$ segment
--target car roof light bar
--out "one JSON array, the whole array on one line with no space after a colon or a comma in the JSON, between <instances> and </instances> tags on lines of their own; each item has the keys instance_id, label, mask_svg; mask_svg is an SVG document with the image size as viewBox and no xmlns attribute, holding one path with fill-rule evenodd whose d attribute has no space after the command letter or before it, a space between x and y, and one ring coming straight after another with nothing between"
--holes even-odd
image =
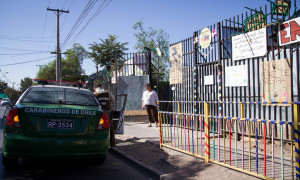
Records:
<instances>
[{"instance_id":1,"label":"car roof light bar","mask_svg":"<svg viewBox=\"0 0 300 180\"><path fill-rule=\"evenodd\" d=\"M85 86L87 84L85 83L79 82L63 81L50 80L40 79L34 79L32 80L35 84L36 83L40 85L56 85L67 86L71 86L81 88Z\"/></svg>"}]
</instances>

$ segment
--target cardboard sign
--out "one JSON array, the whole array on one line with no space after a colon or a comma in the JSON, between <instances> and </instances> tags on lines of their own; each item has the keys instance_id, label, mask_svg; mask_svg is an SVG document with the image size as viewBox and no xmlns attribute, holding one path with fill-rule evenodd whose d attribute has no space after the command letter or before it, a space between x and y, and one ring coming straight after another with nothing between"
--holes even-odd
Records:
<instances>
[{"instance_id":1,"label":"cardboard sign","mask_svg":"<svg viewBox=\"0 0 300 180\"><path fill-rule=\"evenodd\" d=\"M228 87L239 87L248 86L248 70L247 65L238 65L240 66L235 66L225 67L225 86Z\"/></svg>"},{"instance_id":2,"label":"cardboard sign","mask_svg":"<svg viewBox=\"0 0 300 180\"><path fill-rule=\"evenodd\" d=\"M295 43L300 41L300 17L298 18L296 18L289 21L287 21L280 25L280 30L278 34L279 44L281 46L290 44Z\"/></svg>"},{"instance_id":3,"label":"cardboard sign","mask_svg":"<svg viewBox=\"0 0 300 180\"><path fill-rule=\"evenodd\" d=\"M232 37L232 56L233 60L236 60L249 58L263 56L267 53L267 35L266 28L261 28L263 29L253 31L235 36Z\"/></svg>"},{"instance_id":4,"label":"cardboard sign","mask_svg":"<svg viewBox=\"0 0 300 180\"><path fill-rule=\"evenodd\" d=\"M267 61L261 62L261 72L262 94L262 100L265 102L290 102L291 100L291 78L290 63L289 59L283 59L281 60L277 60Z\"/></svg>"},{"instance_id":5,"label":"cardboard sign","mask_svg":"<svg viewBox=\"0 0 300 180\"><path fill-rule=\"evenodd\" d=\"M178 44L171 46L170 45L169 51L170 59L170 63L169 76L170 84L181 84L182 82L182 67L183 63L182 61L183 57L182 52L182 43L178 43Z\"/></svg>"}]
</instances>

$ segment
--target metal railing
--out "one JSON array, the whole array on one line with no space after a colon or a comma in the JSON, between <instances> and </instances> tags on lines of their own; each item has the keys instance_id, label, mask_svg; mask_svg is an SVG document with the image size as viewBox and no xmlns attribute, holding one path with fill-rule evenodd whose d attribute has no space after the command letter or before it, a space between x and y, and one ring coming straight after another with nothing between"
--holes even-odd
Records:
<instances>
[{"instance_id":1,"label":"metal railing","mask_svg":"<svg viewBox=\"0 0 300 180\"><path fill-rule=\"evenodd\" d=\"M158 101L159 111L158 111L160 126L160 143L161 147L166 147L177 150L190 155L204 159L208 163L214 163L264 179L290 179L299 178L299 134L299 102L238 102L206 101ZM245 107L250 104L255 105L275 105L286 104L290 105L293 110L289 112L292 118L288 121L282 121L267 119L262 119L248 118L245 114ZM230 103L238 105L240 112L238 117L222 116L213 114L212 112L218 112L213 108L217 105L224 105ZM185 113L181 111L182 107L188 104L192 105L197 104L200 106L199 114ZM290 139L285 139L283 130L285 126L290 129ZM167 108L171 104L178 107L176 112ZM276 138L275 133L276 127L281 134ZM259 130L261 127L261 136L259 136ZM266 130L270 128L269 135Z\"/></svg>"}]
</instances>

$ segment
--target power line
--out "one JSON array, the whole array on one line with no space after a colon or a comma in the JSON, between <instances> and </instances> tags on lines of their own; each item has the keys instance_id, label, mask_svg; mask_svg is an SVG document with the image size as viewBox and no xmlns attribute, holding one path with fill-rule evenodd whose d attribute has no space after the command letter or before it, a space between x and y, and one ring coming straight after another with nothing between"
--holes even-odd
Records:
<instances>
[{"instance_id":1,"label":"power line","mask_svg":"<svg viewBox=\"0 0 300 180\"><path fill-rule=\"evenodd\" d=\"M6 39L11 40L22 41L35 42L50 42L48 41L42 41L30 40L22 39L14 38L10 38L0 37L0 39Z\"/></svg>"},{"instance_id":2,"label":"power line","mask_svg":"<svg viewBox=\"0 0 300 180\"><path fill-rule=\"evenodd\" d=\"M0 36L0 38L12 38L21 39L22 38L29 39L27 38L32 39L41 39L46 37L27 37L21 36L23 37L17 36L18 37L4 36ZM48 38L49 38L49 37L48 36Z\"/></svg>"},{"instance_id":3,"label":"power line","mask_svg":"<svg viewBox=\"0 0 300 180\"><path fill-rule=\"evenodd\" d=\"M51 51L48 51L44 52L36 52L26 53L12 54L0 54L0 56L5 55L26 55L37 54L41 54L48 53Z\"/></svg>"},{"instance_id":4,"label":"power line","mask_svg":"<svg viewBox=\"0 0 300 180\"><path fill-rule=\"evenodd\" d=\"M64 4L63 5L62 9L64 9L64 7L68 1L69 0L65 0Z\"/></svg>"},{"instance_id":5,"label":"power line","mask_svg":"<svg viewBox=\"0 0 300 180\"><path fill-rule=\"evenodd\" d=\"M112 0L109 0L107 3L107 0L105 0L99 7L95 13L89 20L85 25L73 39L68 44L74 41L75 41L75 40L85 29L94 19L95 18L103 11Z\"/></svg>"},{"instance_id":6,"label":"power line","mask_svg":"<svg viewBox=\"0 0 300 180\"><path fill-rule=\"evenodd\" d=\"M62 47L65 46L70 39L71 37L75 32L81 24L93 7L94 7L95 3L99 0L89 0L89 1L78 18L70 31L67 36L63 44L62 43Z\"/></svg>"},{"instance_id":7,"label":"power line","mask_svg":"<svg viewBox=\"0 0 300 180\"><path fill-rule=\"evenodd\" d=\"M44 37L46 25L47 19L48 11L46 11L46 19L44 25L43 32L43 36L41 45L40 49L42 49L43 44L44 40ZM50 4L50 1L49 2Z\"/></svg>"},{"instance_id":8,"label":"power line","mask_svg":"<svg viewBox=\"0 0 300 180\"><path fill-rule=\"evenodd\" d=\"M35 60L27 61L16 63L7 64L1 65L0 66L11 66L16 65L29 63L34 62L45 60L52 58L56 57L55 56L51 56L51 57L39 59Z\"/></svg>"},{"instance_id":9,"label":"power line","mask_svg":"<svg viewBox=\"0 0 300 180\"><path fill-rule=\"evenodd\" d=\"M30 50L20 49L10 48L4 47L0 47L0 49L8 50L17 51L23 51L36 52L51 52L49 51L42 51Z\"/></svg>"}]
</instances>

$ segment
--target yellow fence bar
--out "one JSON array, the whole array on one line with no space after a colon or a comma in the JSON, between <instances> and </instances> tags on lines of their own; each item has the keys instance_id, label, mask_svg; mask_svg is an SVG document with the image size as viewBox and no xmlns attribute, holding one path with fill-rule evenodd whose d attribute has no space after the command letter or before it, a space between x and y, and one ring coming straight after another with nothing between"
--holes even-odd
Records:
<instances>
[{"instance_id":1,"label":"yellow fence bar","mask_svg":"<svg viewBox=\"0 0 300 180\"><path fill-rule=\"evenodd\" d=\"M209 103L208 105L205 101L204 106L204 114L205 116L204 120L205 136L205 162L208 163L210 159L210 130L209 126L210 124L208 114L209 116Z\"/></svg>"}]
</instances>

